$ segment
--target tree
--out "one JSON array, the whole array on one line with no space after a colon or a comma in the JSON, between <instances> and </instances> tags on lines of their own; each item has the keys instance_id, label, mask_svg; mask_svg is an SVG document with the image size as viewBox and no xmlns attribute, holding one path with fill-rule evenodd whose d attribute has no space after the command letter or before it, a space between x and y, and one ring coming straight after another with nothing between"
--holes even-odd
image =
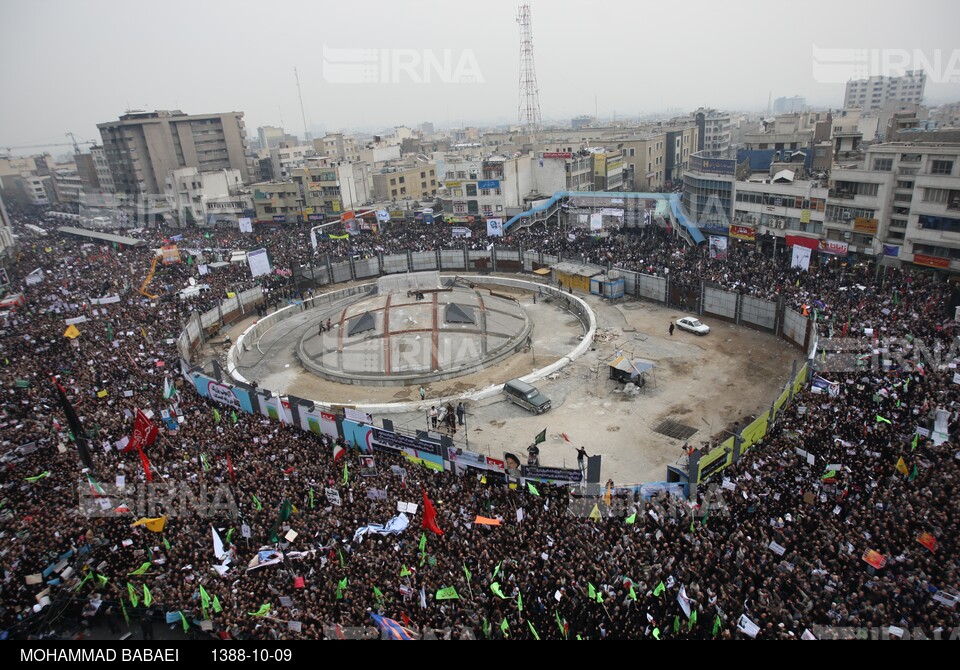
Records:
<instances>
[{"instance_id":1,"label":"tree","mask_svg":"<svg viewBox=\"0 0 960 670\"><path fill-rule=\"evenodd\" d=\"M187 226L196 226L196 220L194 216L191 208L187 207L188 208L184 208L184 221Z\"/></svg>"}]
</instances>

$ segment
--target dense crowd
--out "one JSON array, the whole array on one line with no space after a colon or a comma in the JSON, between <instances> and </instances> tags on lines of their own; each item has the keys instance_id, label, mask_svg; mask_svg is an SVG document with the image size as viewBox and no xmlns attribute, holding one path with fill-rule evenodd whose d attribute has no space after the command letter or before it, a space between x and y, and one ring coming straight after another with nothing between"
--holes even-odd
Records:
<instances>
[{"instance_id":1,"label":"dense crowd","mask_svg":"<svg viewBox=\"0 0 960 670\"><path fill-rule=\"evenodd\" d=\"M165 381L180 377L175 340L189 311L210 309L227 292L252 287L246 266L218 268L201 277L198 267L214 260L214 249L251 248L250 238L232 230L186 231L179 247L200 251L191 261L160 268L149 289L173 294L194 278L212 289L190 300L146 299L138 293L156 248L180 231L146 228L144 249L117 249L59 236L29 237L18 226L43 221L33 213L13 212L20 240L10 286L24 292L27 304L2 320L0 381L3 475L0 626L11 635L47 634L85 611L113 626L123 613L134 624L148 612L184 614L172 623L193 633L264 639L353 636L379 613L421 633L433 628L451 637L543 639L796 638L864 627L893 626L948 636L960 618L951 602L958 586L956 494L960 485L957 394L952 359L958 326L946 313L950 287L928 274L843 266L835 261L804 273L748 244L733 246L726 261L714 260L654 227L640 234L569 238L554 226L516 232L506 243L651 273L692 285L704 281L809 309L823 338L871 334L852 368L831 372L829 360L818 360L831 391L804 390L740 462L693 490L690 500L617 494L584 500L568 489L543 485L517 490L487 477L436 473L378 453L376 476L360 476L360 455L352 451L335 463L332 442L264 418L217 408L178 379L179 392L165 399ZM110 493L108 513L98 516L83 510L104 500L98 492L122 473L129 487L145 483L141 460L114 445L131 434L136 410L151 410L161 435L145 452L156 484L224 496L230 504L211 516L181 513L171 500L155 512L169 515L162 532L130 526L139 516L123 513L123 494ZM280 269L336 257L463 247L443 226L403 225L345 240L322 240L314 251L305 230L258 236ZM90 436L94 471L84 473L50 377L61 383ZM406 531L353 539L357 528L395 518L399 500L422 504ZM277 275L258 279L270 303L292 294L291 279ZM434 503L441 535L421 530L424 494ZM283 562L247 570L260 548L282 549ZM214 554L213 527L233 559L225 571ZM64 338L65 320L81 316L76 339ZM44 571L66 555L74 574ZM183 418L174 431L159 419L163 409ZM49 587L51 603L34 611L38 595ZM44 278L27 286L26 275L39 267ZM113 295L121 301L94 305L90 299ZM498 519L501 525L476 525L476 516ZM341 505L328 501L324 490L336 488ZM484 249L488 240L479 236L466 243ZM452 586L458 598L437 598Z\"/></svg>"}]
</instances>

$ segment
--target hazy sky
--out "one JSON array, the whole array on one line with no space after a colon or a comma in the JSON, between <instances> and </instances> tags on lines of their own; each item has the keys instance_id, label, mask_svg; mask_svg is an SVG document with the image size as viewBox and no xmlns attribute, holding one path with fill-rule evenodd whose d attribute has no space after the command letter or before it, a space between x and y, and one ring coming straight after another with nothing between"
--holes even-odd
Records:
<instances>
[{"instance_id":1,"label":"hazy sky","mask_svg":"<svg viewBox=\"0 0 960 670\"><path fill-rule=\"evenodd\" d=\"M127 109L181 109L189 114L244 110L250 135L261 125L282 123L290 133L303 134L303 125L293 71L298 68L308 124L330 130L433 122L438 125L515 123L518 109L519 34L516 0L483 2L379 0L321 1L177 0L143 3L131 0L0 0L0 147L65 141L64 132L74 131L80 139L100 139L94 124L115 119ZM937 69L926 87L928 103L960 100L960 3L950 0L887 1L809 0L799 3L736 1L637 2L604 0L533 0L532 5L534 43L543 119L565 120L580 113L627 117L675 108L688 112L700 106L764 111L769 96L805 95L811 105L842 106L844 73L876 69L908 54L910 67L928 62ZM864 50L814 53L814 48Z\"/></svg>"}]
</instances>

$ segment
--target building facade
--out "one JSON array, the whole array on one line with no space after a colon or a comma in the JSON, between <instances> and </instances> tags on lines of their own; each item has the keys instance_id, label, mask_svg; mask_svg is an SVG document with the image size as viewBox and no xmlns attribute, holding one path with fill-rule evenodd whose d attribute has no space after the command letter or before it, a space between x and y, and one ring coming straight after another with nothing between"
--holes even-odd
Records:
<instances>
[{"instance_id":1,"label":"building facade","mask_svg":"<svg viewBox=\"0 0 960 670\"><path fill-rule=\"evenodd\" d=\"M374 198L379 201L410 199L419 200L435 198L439 189L437 180L436 167L433 163L418 163L409 166L385 167L374 173L372 178Z\"/></svg>"},{"instance_id":2,"label":"building facade","mask_svg":"<svg viewBox=\"0 0 960 670\"><path fill-rule=\"evenodd\" d=\"M702 108L693 113L694 122L698 129L698 139L697 152L707 152L710 156L720 158L728 158L730 151L733 125L731 115L712 109Z\"/></svg>"},{"instance_id":3,"label":"building facade","mask_svg":"<svg viewBox=\"0 0 960 670\"><path fill-rule=\"evenodd\" d=\"M888 101L910 102L918 104L922 103L926 79L926 73L921 70L905 71L904 76L874 76L867 79L849 81L846 85L844 101L844 108L858 108L862 110L874 110L883 108Z\"/></svg>"},{"instance_id":4,"label":"building facade","mask_svg":"<svg viewBox=\"0 0 960 670\"><path fill-rule=\"evenodd\" d=\"M195 168L182 168L168 172L166 180L166 192L173 208L182 223L211 224L221 221L235 221L253 208L251 195L243 192L242 178L238 170L226 170L202 173Z\"/></svg>"},{"instance_id":5,"label":"building facade","mask_svg":"<svg viewBox=\"0 0 960 670\"><path fill-rule=\"evenodd\" d=\"M239 170L244 181L249 180L246 135L242 112L232 112L219 114L189 115L175 109L174 111L133 112L124 115L117 121L98 124L106 157L116 190L127 194L161 194L164 188L168 171L184 167L194 167L203 172L230 169Z\"/></svg>"}]
</instances>

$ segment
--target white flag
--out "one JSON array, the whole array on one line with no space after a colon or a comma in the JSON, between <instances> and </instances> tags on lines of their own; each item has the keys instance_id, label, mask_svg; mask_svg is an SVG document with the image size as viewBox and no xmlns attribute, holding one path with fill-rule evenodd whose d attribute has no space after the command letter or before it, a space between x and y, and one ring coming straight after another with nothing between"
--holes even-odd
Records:
<instances>
[{"instance_id":1,"label":"white flag","mask_svg":"<svg viewBox=\"0 0 960 670\"><path fill-rule=\"evenodd\" d=\"M740 618L737 625L738 630L744 633L750 637L755 639L761 628L758 626L744 614Z\"/></svg>"}]
</instances>

